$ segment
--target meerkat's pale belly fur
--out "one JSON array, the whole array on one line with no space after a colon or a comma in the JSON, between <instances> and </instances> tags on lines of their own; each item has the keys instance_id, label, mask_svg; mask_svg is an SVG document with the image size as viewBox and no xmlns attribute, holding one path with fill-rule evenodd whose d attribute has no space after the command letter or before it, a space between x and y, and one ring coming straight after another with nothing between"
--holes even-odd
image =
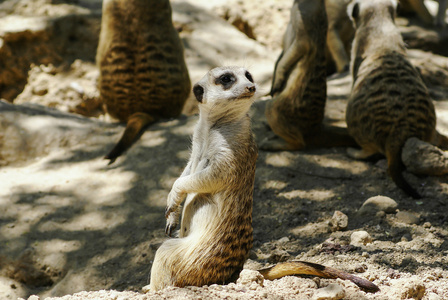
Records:
<instances>
[{"instance_id":1,"label":"meerkat's pale belly fur","mask_svg":"<svg viewBox=\"0 0 448 300\"><path fill-rule=\"evenodd\" d=\"M199 122L195 134L193 145L200 148L198 155L187 168L187 173L181 176L200 173L206 168L214 169L212 174L205 175L216 177L204 180L216 180L216 186L206 188L213 190L213 193L194 193L188 194L183 211L180 229L179 238L171 239L162 244L156 255L152 269L151 278L151 290L157 290L166 286L199 286L216 283L222 284L227 282L233 277L238 275L252 247L252 204L255 167L257 152L250 130L246 124L234 124L245 129L229 128L228 136L223 136L221 132L212 129L208 132L204 132L207 126ZM228 139L233 140L233 145L226 144ZM241 131L235 136L235 130ZM204 139L202 143L197 139Z\"/></svg>"}]
</instances>

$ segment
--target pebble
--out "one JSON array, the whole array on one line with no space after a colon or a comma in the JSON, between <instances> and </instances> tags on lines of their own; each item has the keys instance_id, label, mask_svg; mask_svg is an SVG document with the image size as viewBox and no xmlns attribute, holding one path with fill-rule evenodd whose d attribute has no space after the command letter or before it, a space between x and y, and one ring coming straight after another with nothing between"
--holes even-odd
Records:
<instances>
[{"instance_id":1,"label":"pebble","mask_svg":"<svg viewBox=\"0 0 448 300\"><path fill-rule=\"evenodd\" d=\"M438 295L432 292L431 292L427 294L427 299L430 300L442 300L442 298Z\"/></svg>"},{"instance_id":2,"label":"pebble","mask_svg":"<svg viewBox=\"0 0 448 300\"><path fill-rule=\"evenodd\" d=\"M243 269L240 273L239 277L237 281L237 284L246 285L252 285L252 283L255 283L260 286L263 286L264 278L258 271L246 269Z\"/></svg>"},{"instance_id":3,"label":"pebble","mask_svg":"<svg viewBox=\"0 0 448 300\"><path fill-rule=\"evenodd\" d=\"M291 240L287 237L284 237L280 239L277 241L280 245L281 244L286 243L290 241Z\"/></svg>"},{"instance_id":4,"label":"pebble","mask_svg":"<svg viewBox=\"0 0 448 300\"><path fill-rule=\"evenodd\" d=\"M448 173L448 154L436 147L428 143L422 141L416 138L411 138L406 141L402 151L402 159L407 170L415 174L433 175L440 176Z\"/></svg>"},{"instance_id":5,"label":"pebble","mask_svg":"<svg viewBox=\"0 0 448 300\"><path fill-rule=\"evenodd\" d=\"M15 300L24 297L28 294L28 292L25 286L18 282L10 278L6 277L0 276L0 299L5 300L10 300L8 299Z\"/></svg>"},{"instance_id":6,"label":"pebble","mask_svg":"<svg viewBox=\"0 0 448 300\"><path fill-rule=\"evenodd\" d=\"M330 229L332 232L345 230L348 226L348 216L343 213L340 211L335 211L329 223Z\"/></svg>"},{"instance_id":7,"label":"pebble","mask_svg":"<svg viewBox=\"0 0 448 300\"><path fill-rule=\"evenodd\" d=\"M419 217L411 213L402 211L398 211L396 215L398 221L403 223L411 225L414 224L419 224Z\"/></svg>"},{"instance_id":8,"label":"pebble","mask_svg":"<svg viewBox=\"0 0 448 300\"><path fill-rule=\"evenodd\" d=\"M401 299L408 299L412 298L413 299L418 300L422 299L425 294L426 290L426 288L424 284L419 280L410 280L410 281L406 283L402 290Z\"/></svg>"},{"instance_id":9,"label":"pebble","mask_svg":"<svg viewBox=\"0 0 448 300\"><path fill-rule=\"evenodd\" d=\"M358 213L362 215L367 215L369 214L374 215L378 212L380 211L384 211L386 213L394 213L396 210L398 206L397 202L389 197L379 195L370 198L365 201L359 210Z\"/></svg>"},{"instance_id":10,"label":"pebble","mask_svg":"<svg viewBox=\"0 0 448 300\"><path fill-rule=\"evenodd\" d=\"M353 232L350 237L350 244L354 246L362 246L372 242L372 238L368 232L364 231L355 231L357 232Z\"/></svg>"},{"instance_id":11,"label":"pebble","mask_svg":"<svg viewBox=\"0 0 448 300\"><path fill-rule=\"evenodd\" d=\"M345 297L345 292L343 288L338 284L334 283L330 284L326 287L318 289L313 296L312 300L336 300L341 299Z\"/></svg>"}]
</instances>

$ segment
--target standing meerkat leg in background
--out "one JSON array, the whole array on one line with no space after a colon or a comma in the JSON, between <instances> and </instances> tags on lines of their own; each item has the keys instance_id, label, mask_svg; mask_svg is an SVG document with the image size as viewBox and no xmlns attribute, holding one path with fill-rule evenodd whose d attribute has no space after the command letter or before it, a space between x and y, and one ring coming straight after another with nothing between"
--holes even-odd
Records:
<instances>
[{"instance_id":1,"label":"standing meerkat leg in background","mask_svg":"<svg viewBox=\"0 0 448 300\"><path fill-rule=\"evenodd\" d=\"M448 7L448 0L439 0L438 3L439 3L438 12L436 16L435 26L445 27L446 25L446 11Z\"/></svg>"},{"instance_id":2,"label":"standing meerkat leg in background","mask_svg":"<svg viewBox=\"0 0 448 300\"><path fill-rule=\"evenodd\" d=\"M270 151L289 150L300 150L309 145L329 147L336 146L355 146L356 144L345 128L340 128L323 125L326 96L326 55L325 51L327 27L328 26L324 0L296 0L293 4L289 23L283 40L283 51L278 60L276 65L271 93L273 99L267 102L265 114L270 127L277 137L265 139L260 146L261 149Z\"/></svg>"},{"instance_id":3,"label":"standing meerkat leg in background","mask_svg":"<svg viewBox=\"0 0 448 300\"><path fill-rule=\"evenodd\" d=\"M351 41L354 34L354 29L352 23L347 14L347 7L351 0L325 0L325 6L328 20L327 47L336 66L336 71L339 73L348 71L350 62L349 54L346 46L344 42Z\"/></svg>"}]
</instances>

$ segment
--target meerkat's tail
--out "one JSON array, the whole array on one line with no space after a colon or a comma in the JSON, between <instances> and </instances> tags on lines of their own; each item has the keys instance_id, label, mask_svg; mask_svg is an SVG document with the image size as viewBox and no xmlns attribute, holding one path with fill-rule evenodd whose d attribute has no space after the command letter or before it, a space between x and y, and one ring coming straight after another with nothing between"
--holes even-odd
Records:
<instances>
[{"instance_id":1,"label":"meerkat's tail","mask_svg":"<svg viewBox=\"0 0 448 300\"><path fill-rule=\"evenodd\" d=\"M111 164L122 154L128 149L129 149L132 144L138 140L143 133L144 129L151 123L155 122L155 118L146 113L139 112L131 115L128 120L126 128L120 140L115 146L104 158L110 160L109 164Z\"/></svg>"},{"instance_id":2,"label":"meerkat's tail","mask_svg":"<svg viewBox=\"0 0 448 300\"><path fill-rule=\"evenodd\" d=\"M306 137L306 143L311 146L322 147L357 147L358 145L353 137L349 135L347 128L327 125L322 125L322 126L318 134Z\"/></svg>"},{"instance_id":3,"label":"meerkat's tail","mask_svg":"<svg viewBox=\"0 0 448 300\"><path fill-rule=\"evenodd\" d=\"M332 279L340 278L346 280L350 280L362 289L367 292L376 292L380 290L376 285L371 282L367 280L350 274L340 270L336 269L313 263L302 261L292 261L278 264L264 269L258 270L264 277L265 279L272 280L280 278L285 276L292 275L309 275Z\"/></svg>"},{"instance_id":4,"label":"meerkat's tail","mask_svg":"<svg viewBox=\"0 0 448 300\"><path fill-rule=\"evenodd\" d=\"M398 187L402 189L408 195L415 199L420 199L421 195L412 187L408 183L403 176L402 172L405 170L405 166L402 161L401 154L403 145L397 140L395 140L391 142L390 141L389 146L386 146L386 156L388 163L388 171L392 179Z\"/></svg>"}]
</instances>

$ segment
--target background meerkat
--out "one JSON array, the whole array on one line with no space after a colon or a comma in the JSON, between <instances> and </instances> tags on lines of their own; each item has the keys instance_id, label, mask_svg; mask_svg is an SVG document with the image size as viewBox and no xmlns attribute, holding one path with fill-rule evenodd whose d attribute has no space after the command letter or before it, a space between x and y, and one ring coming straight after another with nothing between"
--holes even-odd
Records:
<instances>
[{"instance_id":1,"label":"background meerkat","mask_svg":"<svg viewBox=\"0 0 448 300\"><path fill-rule=\"evenodd\" d=\"M283 40L283 51L278 59L275 67L271 92L272 100L266 104L266 114L267 120L273 132L281 138L265 140L259 148L266 150L297 150L302 149L307 145L323 146L356 145L344 128L331 127L325 128L322 124L324 114L326 98L326 64L325 51L327 27L327 18L324 0L295 0L291 9L291 16Z\"/></svg>"},{"instance_id":2,"label":"background meerkat","mask_svg":"<svg viewBox=\"0 0 448 300\"><path fill-rule=\"evenodd\" d=\"M434 107L427 90L417 71L407 59L405 46L399 31L394 22L396 12L397 0L355 0L348 8L356 29L355 38L353 42L351 69L353 80L352 92L347 106L346 119L349 132L362 148L362 150L348 149L348 155L359 159L366 158L376 153L381 153L386 156L388 163L388 170L394 182L409 195L418 199L421 195L407 183L402 174L404 167L401 157L401 152L404 144L408 138L415 137L444 147L448 146L445 137L437 133L435 129L436 119Z\"/></svg>"},{"instance_id":3,"label":"background meerkat","mask_svg":"<svg viewBox=\"0 0 448 300\"><path fill-rule=\"evenodd\" d=\"M327 62L331 57L334 62L338 73L344 72L349 70L350 59L349 55L351 43L354 35L354 30L353 25L347 13L347 6L353 0L325 0L325 7L328 21L327 44L328 53L327 56Z\"/></svg>"},{"instance_id":4,"label":"background meerkat","mask_svg":"<svg viewBox=\"0 0 448 300\"><path fill-rule=\"evenodd\" d=\"M168 0L103 0L101 29L96 59L100 72L99 85L100 97L110 115L118 120L127 122L127 126L122 137L118 143L106 157L111 163L138 139L144 127L160 118L167 118L179 116L190 91L191 85L188 72L183 55L183 47L177 32L172 24L171 7Z\"/></svg>"},{"instance_id":5,"label":"background meerkat","mask_svg":"<svg viewBox=\"0 0 448 300\"><path fill-rule=\"evenodd\" d=\"M256 159L258 155L252 132L248 111L253 102L256 89L252 76L246 69L238 67L223 67L210 70L194 87L193 91L199 103L199 120L194 132L191 157L183 173L175 182L168 196L166 214L167 219L166 232L170 236L177 225L180 214L180 205L185 198L179 237L165 241L156 252L151 271L150 290L156 291L169 286L202 286L216 283L221 284L237 279L252 246L252 206ZM338 278L349 279L368 291L379 291L377 287L371 282L334 269L315 264L297 261L280 264L260 271L265 278L271 280L288 275L313 275L328 278Z\"/></svg>"}]
</instances>

